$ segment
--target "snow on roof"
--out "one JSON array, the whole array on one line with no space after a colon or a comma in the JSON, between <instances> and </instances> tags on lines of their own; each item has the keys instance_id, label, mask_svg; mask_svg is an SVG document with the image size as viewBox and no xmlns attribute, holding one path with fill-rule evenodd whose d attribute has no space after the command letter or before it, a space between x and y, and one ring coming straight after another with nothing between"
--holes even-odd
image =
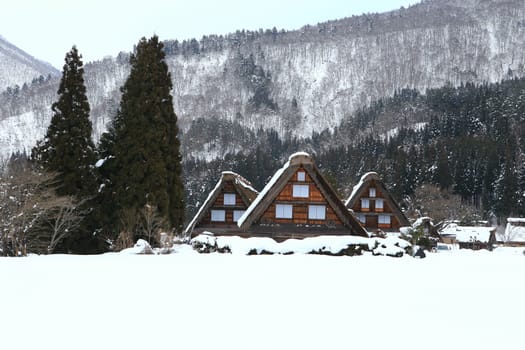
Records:
<instances>
[{"instance_id":1,"label":"snow on roof","mask_svg":"<svg viewBox=\"0 0 525 350\"><path fill-rule=\"evenodd\" d=\"M259 193L251 184L251 183L239 175L235 174L238 176L235 179L235 183L253 192L258 194Z\"/></svg>"},{"instance_id":2,"label":"snow on roof","mask_svg":"<svg viewBox=\"0 0 525 350\"><path fill-rule=\"evenodd\" d=\"M198 211L189 224L184 232L187 234L192 230L195 225L197 220L200 216L206 206L206 205L211 199L214 193L217 191L221 184L222 180L222 175L221 177L212 191L209 192L208 196L204 202L203 202Z\"/></svg>"},{"instance_id":3,"label":"snow on roof","mask_svg":"<svg viewBox=\"0 0 525 350\"><path fill-rule=\"evenodd\" d=\"M456 224L450 224L441 231L441 235L455 236L457 242L472 242L474 241L484 243L488 243L490 239L491 233L496 229L493 227L488 227L466 226L460 226Z\"/></svg>"},{"instance_id":4,"label":"snow on roof","mask_svg":"<svg viewBox=\"0 0 525 350\"><path fill-rule=\"evenodd\" d=\"M425 216L426 217L421 217L417 219L416 220L412 225L412 227L417 228L419 226L420 226L426 222L430 222L431 225L433 225L432 220L432 218Z\"/></svg>"},{"instance_id":5,"label":"snow on roof","mask_svg":"<svg viewBox=\"0 0 525 350\"><path fill-rule=\"evenodd\" d=\"M251 213L259 204L278 180L286 169L290 167L290 159L282 168L277 171L271 179L266 185L256 198L246 210L242 216L239 219L237 223L240 228L245 220ZM293 155L289 157L291 159Z\"/></svg>"},{"instance_id":6,"label":"snow on roof","mask_svg":"<svg viewBox=\"0 0 525 350\"><path fill-rule=\"evenodd\" d=\"M525 242L525 226L517 226L512 224L517 222L520 223L525 221L514 221L512 222L508 222L506 226L505 231L502 235L500 234L498 235L498 239L499 241L508 242Z\"/></svg>"},{"instance_id":7,"label":"snow on roof","mask_svg":"<svg viewBox=\"0 0 525 350\"><path fill-rule=\"evenodd\" d=\"M297 152L295 153L291 155L290 155L288 160L290 161L294 158L300 156L306 157L310 158L310 155L308 153L304 152Z\"/></svg>"},{"instance_id":8,"label":"snow on roof","mask_svg":"<svg viewBox=\"0 0 525 350\"><path fill-rule=\"evenodd\" d=\"M351 201L357 194L359 190L365 183L367 181L372 177L376 177L379 178L379 175L375 172L367 172L362 176L360 180L353 188L352 192L345 203L345 206L348 206Z\"/></svg>"},{"instance_id":9,"label":"snow on roof","mask_svg":"<svg viewBox=\"0 0 525 350\"><path fill-rule=\"evenodd\" d=\"M224 171L221 173L221 177L214 188L209 194L206 200L202 204L196 214L188 225L185 231L186 234L190 232L193 228L206 206L220 186L223 181L228 177L233 177L235 181L235 184L238 184L247 189L255 193L255 194L260 193L254 188L253 188L250 182L240 175L234 172L230 171Z\"/></svg>"},{"instance_id":10,"label":"snow on roof","mask_svg":"<svg viewBox=\"0 0 525 350\"><path fill-rule=\"evenodd\" d=\"M510 223L525 223L525 218L513 218L509 217L508 219L507 217L507 222Z\"/></svg>"}]
</instances>

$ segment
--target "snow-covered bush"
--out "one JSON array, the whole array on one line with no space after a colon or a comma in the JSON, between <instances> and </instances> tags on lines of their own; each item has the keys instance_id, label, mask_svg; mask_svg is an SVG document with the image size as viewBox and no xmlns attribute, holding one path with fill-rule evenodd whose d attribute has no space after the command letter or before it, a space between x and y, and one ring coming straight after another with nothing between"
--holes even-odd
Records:
<instances>
[{"instance_id":1,"label":"snow-covered bush","mask_svg":"<svg viewBox=\"0 0 525 350\"><path fill-rule=\"evenodd\" d=\"M154 252L150 244L146 241L142 239L139 239L132 248L128 248L121 251L121 253L132 254L154 254Z\"/></svg>"},{"instance_id":2,"label":"snow-covered bush","mask_svg":"<svg viewBox=\"0 0 525 350\"><path fill-rule=\"evenodd\" d=\"M396 237L391 236L384 238L372 238L375 240L375 244L371 250L374 255L379 255L395 257L401 257L411 249L411 244L407 241L403 239Z\"/></svg>"},{"instance_id":3,"label":"snow-covered bush","mask_svg":"<svg viewBox=\"0 0 525 350\"><path fill-rule=\"evenodd\" d=\"M261 237L244 238L236 236L227 237L225 236L216 237L209 233L205 233L194 238L190 241L193 249L201 253L209 253L214 252L250 255L258 255L279 254L283 255L294 254L312 254L338 256L348 256L361 255L363 250L371 250L370 244L376 244L367 238L352 236L325 236L311 237L303 239L291 239L281 242L277 242L271 238Z\"/></svg>"}]
</instances>

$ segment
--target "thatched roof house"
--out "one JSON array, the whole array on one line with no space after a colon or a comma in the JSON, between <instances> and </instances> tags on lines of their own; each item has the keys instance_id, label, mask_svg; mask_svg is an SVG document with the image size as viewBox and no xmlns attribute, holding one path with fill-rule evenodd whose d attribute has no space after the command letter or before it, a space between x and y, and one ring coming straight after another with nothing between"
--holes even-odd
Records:
<instances>
[{"instance_id":1,"label":"thatched roof house","mask_svg":"<svg viewBox=\"0 0 525 350\"><path fill-rule=\"evenodd\" d=\"M251 236L265 236L280 240L290 238L299 238L322 235L349 235L368 236L368 234L347 209L315 165L309 154L302 152L298 152L289 157L289 161L280 169L276 173L239 220L238 224L241 230Z\"/></svg>"},{"instance_id":2,"label":"thatched roof house","mask_svg":"<svg viewBox=\"0 0 525 350\"><path fill-rule=\"evenodd\" d=\"M354 186L352 193L348 198L345 204L347 208L352 210L360 222L369 232L386 231L399 231L399 227L410 226L409 222L396 201L394 199L377 173L373 172L369 172L362 176L358 184Z\"/></svg>"},{"instance_id":3,"label":"thatched roof house","mask_svg":"<svg viewBox=\"0 0 525 350\"><path fill-rule=\"evenodd\" d=\"M220 179L201 206L185 230L185 234L189 236L198 234L204 231L211 231L215 234L219 235L224 234L234 234L239 233L237 222L248 207L258 195L258 191L254 189L250 182L241 176L233 172L226 171L221 174Z\"/></svg>"}]
</instances>

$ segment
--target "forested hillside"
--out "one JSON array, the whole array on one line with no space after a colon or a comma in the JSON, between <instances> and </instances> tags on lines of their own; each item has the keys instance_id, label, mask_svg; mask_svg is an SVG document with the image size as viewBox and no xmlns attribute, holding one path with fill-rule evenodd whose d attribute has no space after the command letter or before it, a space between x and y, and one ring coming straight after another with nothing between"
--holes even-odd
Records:
<instances>
[{"instance_id":1,"label":"forested hillside","mask_svg":"<svg viewBox=\"0 0 525 350\"><path fill-rule=\"evenodd\" d=\"M420 91L443 86L449 81L454 87L467 82L479 84L523 76L525 72L525 3L521 0L429 0L407 8L380 14L367 14L311 25L292 31L283 31L275 28L251 31L241 30L227 35L211 34L198 39L170 40L164 37L168 64L173 82L174 108L179 118L184 156L211 160L231 152L256 150L257 143L247 143L245 134L257 133L257 129L274 130L282 139L307 138L327 128L334 130L357 110L406 87ZM49 107L56 96L58 79L53 79L47 85L29 86L27 90L16 94L0 94L0 154L7 156L13 151L31 148L44 133L51 116ZM119 89L129 72L128 54L86 64L86 82L95 142L114 117L121 95ZM212 130L219 125L218 133L199 134L199 129ZM225 137L231 127L236 130L235 137ZM386 129L388 125L377 125Z\"/></svg>"},{"instance_id":2,"label":"forested hillside","mask_svg":"<svg viewBox=\"0 0 525 350\"><path fill-rule=\"evenodd\" d=\"M259 190L290 153L303 149L315 154L319 166L337 188L342 197L349 195L352 187L365 172L378 171L399 200L414 193L415 189L424 184L434 184L443 189L459 195L465 202L482 209L486 217L504 217L508 215L525 215L525 79L514 79L500 83L479 85L467 84L456 88L449 85L436 89L431 89L422 94L414 90L400 90L394 97L379 100L368 107L358 111L333 131L326 130L306 140L291 139L284 142L276 133L260 131L251 137L260 141L255 151L248 154L228 154L224 159L208 162L191 159L186 161L185 167L188 178L188 202L195 205L204 199L207 190L214 184L221 170L234 170L252 181ZM378 132L375 125L408 125L385 132L382 126ZM411 120L416 124L407 124L407 120Z\"/></svg>"}]
</instances>

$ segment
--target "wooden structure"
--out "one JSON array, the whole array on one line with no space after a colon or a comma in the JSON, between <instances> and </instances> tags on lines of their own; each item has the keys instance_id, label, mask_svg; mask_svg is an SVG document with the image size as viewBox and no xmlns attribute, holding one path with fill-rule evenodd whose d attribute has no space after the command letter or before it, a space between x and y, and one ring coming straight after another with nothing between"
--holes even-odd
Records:
<instances>
[{"instance_id":1,"label":"wooden structure","mask_svg":"<svg viewBox=\"0 0 525 350\"><path fill-rule=\"evenodd\" d=\"M481 249L492 250L494 245L496 242L496 228L494 227L465 226L461 226L456 224L451 224L449 230L455 230L456 235L455 239L461 250L462 249L468 249L477 250Z\"/></svg>"},{"instance_id":2,"label":"wooden structure","mask_svg":"<svg viewBox=\"0 0 525 350\"><path fill-rule=\"evenodd\" d=\"M367 233L349 212L328 183L321 174L308 153L300 152L290 156L289 161L277 172L245 213L238 223L241 230L251 236L265 236L280 240L291 238L300 238L323 235L356 235L368 237Z\"/></svg>"},{"instance_id":3,"label":"wooden structure","mask_svg":"<svg viewBox=\"0 0 525 350\"><path fill-rule=\"evenodd\" d=\"M351 209L356 217L365 228L371 233L383 231L388 232L395 231L399 231L400 227L411 226L408 220L397 203L389 192L377 173L373 172L369 172L363 176L358 184L354 187L352 192L345 204L348 209Z\"/></svg>"},{"instance_id":4,"label":"wooden structure","mask_svg":"<svg viewBox=\"0 0 525 350\"><path fill-rule=\"evenodd\" d=\"M507 220L507 224L504 232L497 235L498 243L508 246L519 247L525 246L525 218L513 218L509 217Z\"/></svg>"},{"instance_id":5,"label":"wooden structure","mask_svg":"<svg viewBox=\"0 0 525 350\"><path fill-rule=\"evenodd\" d=\"M210 231L217 235L228 235L240 233L237 224L238 220L257 196L258 192L252 187L251 183L239 175L233 172L223 172L220 179L215 187L201 206L198 211L185 230L186 236L193 236L206 231Z\"/></svg>"}]
</instances>

